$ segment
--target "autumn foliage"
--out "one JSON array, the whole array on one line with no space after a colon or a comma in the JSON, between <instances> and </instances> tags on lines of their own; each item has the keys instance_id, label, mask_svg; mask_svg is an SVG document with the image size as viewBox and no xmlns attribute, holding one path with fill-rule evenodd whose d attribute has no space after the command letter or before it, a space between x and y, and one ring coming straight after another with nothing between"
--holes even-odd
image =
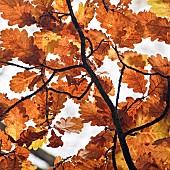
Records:
<instances>
[{"instance_id":1,"label":"autumn foliage","mask_svg":"<svg viewBox=\"0 0 170 170\"><path fill-rule=\"evenodd\" d=\"M141 43L143 39L150 38L152 42L156 40L170 44L170 2L166 0L147 0L151 7L150 11L143 11L136 13L130 8L131 0L120 0L117 5L108 0L87 0L85 4L79 3L78 10L74 12L71 4L73 0L34 0L30 1L18 0L0 0L0 6L1 18L8 20L9 27L17 24L17 28L7 28L1 31L0 38L0 67L12 66L24 69L12 77L9 83L10 90L16 93L21 93L29 89L29 94L20 98L8 98L7 94L0 93L0 119L6 126L5 131L0 130L0 170L33 170L37 168L27 159L31 149L35 150L45 144L49 147L55 148L63 146L62 137L68 133L80 133L85 124L90 122L91 126L103 126L103 130L97 135L92 137L84 149L80 149L77 154L67 158L57 156L54 162L54 166L48 170L127 170L166 170L170 169L170 138L169 134L170 124L170 61L159 54L150 56L146 54L140 54L133 50L135 44ZM55 119L58 114L62 114L61 110L65 107L65 102L71 98L79 106L79 117L62 117L58 120ZM113 83L113 78L106 72L99 71L106 59L117 64L120 69L120 77L117 83ZM126 101L120 101L119 96L123 91L121 84L125 84L140 97L126 96ZM95 18L100 24L101 30L89 28L89 24ZM35 24L39 31L34 32L32 36L28 36L26 28ZM34 121L35 126L27 126L25 122ZM14 59L24 64L13 63ZM115 95L116 101L110 99ZM127 50L122 53L124 46ZM49 54L54 54L50 59Z\"/></svg>"}]
</instances>

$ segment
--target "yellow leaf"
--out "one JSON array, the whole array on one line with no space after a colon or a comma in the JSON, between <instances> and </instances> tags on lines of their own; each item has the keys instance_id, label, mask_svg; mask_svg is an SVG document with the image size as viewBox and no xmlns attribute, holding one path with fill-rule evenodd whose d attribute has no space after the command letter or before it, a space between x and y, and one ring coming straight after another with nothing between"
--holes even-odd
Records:
<instances>
[{"instance_id":1,"label":"yellow leaf","mask_svg":"<svg viewBox=\"0 0 170 170\"><path fill-rule=\"evenodd\" d=\"M43 31L45 32L41 31L43 32L35 32L34 35L35 39L34 37L34 44L37 45L38 48L41 49L46 53L51 52L49 53L53 53L54 51L54 47L57 47L58 43L58 40L61 39L61 36L58 36L57 34L50 31Z\"/></svg>"},{"instance_id":2,"label":"yellow leaf","mask_svg":"<svg viewBox=\"0 0 170 170\"><path fill-rule=\"evenodd\" d=\"M32 143L29 147L30 151L31 149L36 150L39 148L42 148L43 144L46 144L47 143L46 138L47 137L43 136L43 139L38 139L32 142Z\"/></svg>"},{"instance_id":3,"label":"yellow leaf","mask_svg":"<svg viewBox=\"0 0 170 170\"><path fill-rule=\"evenodd\" d=\"M84 27L88 27L88 25L93 18L94 17L95 7L93 3L88 0L87 0L85 4L84 3L84 6L82 2L79 3L79 8L77 13L75 13L76 18L77 16L78 22L81 24L79 25L84 25Z\"/></svg>"},{"instance_id":4,"label":"yellow leaf","mask_svg":"<svg viewBox=\"0 0 170 170\"><path fill-rule=\"evenodd\" d=\"M147 4L152 6L150 10L152 12L156 14L157 16L162 17L168 17L169 20L170 18L170 1L168 0L148 0Z\"/></svg>"}]
</instances>

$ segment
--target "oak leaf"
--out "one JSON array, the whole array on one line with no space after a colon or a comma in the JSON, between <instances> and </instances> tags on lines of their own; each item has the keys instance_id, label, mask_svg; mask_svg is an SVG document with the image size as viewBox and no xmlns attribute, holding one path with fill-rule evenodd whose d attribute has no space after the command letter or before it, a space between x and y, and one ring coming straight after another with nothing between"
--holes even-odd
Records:
<instances>
[{"instance_id":1,"label":"oak leaf","mask_svg":"<svg viewBox=\"0 0 170 170\"><path fill-rule=\"evenodd\" d=\"M13 25L18 24L19 27L24 27L26 25L30 26L36 22L35 19L36 12L31 4L32 3L22 1L20 0L13 0L12 2L9 0L1 0L0 3L0 11L4 13L1 16L1 17L10 21L8 22L9 26Z\"/></svg>"},{"instance_id":2,"label":"oak leaf","mask_svg":"<svg viewBox=\"0 0 170 170\"><path fill-rule=\"evenodd\" d=\"M51 31L45 30L47 31L38 32L34 32L34 44L37 45L38 48L41 49L47 54L50 52L50 53L54 53L54 48L58 46L58 43L61 38L61 36Z\"/></svg>"},{"instance_id":3,"label":"oak leaf","mask_svg":"<svg viewBox=\"0 0 170 170\"><path fill-rule=\"evenodd\" d=\"M69 12L66 1L64 0L56 0L54 2L56 3L53 4L53 8L59 12L67 14ZM72 2L73 0L70 1ZM67 18L66 16L65 19Z\"/></svg>"},{"instance_id":4,"label":"oak leaf","mask_svg":"<svg viewBox=\"0 0 170 170\"><path fill-rule=\"evenodd\" d=\"M42 62L44 58L45 57L43 52L35 46L33 44L33 37L28 37L28 34L26 30L23 30L21 31L17 28L13 29L8 29L2 30L0 39L2 42L0 45L0 46L10 50L13 52L13 56L18 58L20 60L27 64L32 65L40 64L41 60Z\"/></svg>"},{"instance_id":5,"label":"oak leaf","mask_svg":"<svg viewBox=\"0 0 170 170\"><path fill-rule=\"evenodd\" d=\"M43 135L42 139L38 139L31 142L33 143L29 146L30 151L31 149L36 150L40 148L42 148L43 144L46 144L47 143L45 135L44 137ZM40 130L40 132L41 132L41 131Z\"/></svg>"},{"instance_id":6,"label":"oak leaf","mask_svg":"<svg viewBox=\"0 0 170 170\"><path fill-rule=\"evenodd\" d=\"M56 121L55 128L62 134L66 133L64 132L71 133L80 133L82 131L83 125L82 120L80 118L72 117L74 118L69 117L65 119L63 118L61 118L60 121Z\"/></svg>"},{"instance_id":7,"label":"oak leaf","mask_svg":"<svg viewBox=\"0 0 170 170\"><path fill-rule=\"evenodd\" d=\"M1 140L0 145L1 150L3 150L10 151L12 147L12 144L10 140L9 139L8 135L6 134L5 133L5 132L0 129L0 142Z\"/></svg>"},{"instance_id":8,"label":"oak leaf","mask_svg":"<svg viewBox=\"0 0 170 170\"><path fill-rule=\"evenodd\" d=\"M158 0L160 1L156 0L148 0L147 3L149 5L151 5L150 11L156 14L157 16L162 17L168 17L169 21L170 19L170 13L169 15L170 8L170 4L169 0Z\"/></svg>"},{"instance_id":9,"label":"oak leaf","mask_svg":"<svg viewBox=\"0 0 170 170\"><path fill-rule=\"evenodd\" d=\"M30 153L31 152L27 149L23 147L19 146L17 146L17 148L15 150L15 154L18 160L22 161L27 158L28 158L28 157Z\"/></svg>"},{"instance_id":10,"label":"oak leaf","mask_svg":"<svg viewBox=\"0 0 170 170\"><path fill-rule=\"evenodd\" d=\"M61 109L65 108L64 107L64 104L67 100L67 98L65 94L61 94L53 92L50 92L49 95L49 112L54 116L60 113Z\"/></svg>"},{"instance_id":11,"label":"oak leaf","mask_svg":"<svg viewBox=\"0 0 170 170\"><path fill-rule=\"evenodd\" d=\"M14 157L12 160L10 157L3 157L3 159L1 159L0 164L0 166L1 170L20 170L21 169L21 165L20 167L21 163L19 162L20 161L16 159L18 158Z\"/></svg>"},{"instance_id":12,"label":"oak leaf","mask_svg":"<svg viewBox=\"0 0 170 170\"><path fill-rule=\"evenodd\" d=\"M25 130L23 129L27 127L26 126L25 122L29 121L28 120L28 116L27 116L20 112L20 110L16 107L14 108L13 108L10 112L7 117L5 117L4 121L7 127L5 129L7 134L11 136L15 141L19 139L20 138L20 134Z\"/></svg>"},{"instance_id":13,"label":"oak leaf","mask_svg":"<svg viewBox=\"0 0 170 170\"><path fill-rule=\"evenodd\" d=\"M78 152L78 156L80 156L84 159L88 159L92 160L94 159L98 160L99 159L103 156L106 151L104 147L98 146L97 149L95 144L90 144L86 145L86 146L84 150L82 149L81 148Z\"/></svg>"},{"instance_id":14,"label":"oak leaf","mask_svg":"<svg viewBox=\"0 0 170 170\"><path fill-rule=\"evenodd\" d=\"M26 145L28 148L32 143L34 141L38 139L42 139L44 135L45 136L47 134L47 130L43 130L36 132L36 129L30 126L29 125L28 129L23 131L20 136L19 140L17 142L21 147L23 144L27 144Z\"/></svg>"},{"instance_id":15,"label":"oak leaf","mask_svg":"<svg viewBox=\"0 0 170 170\"><path fill-rule=\"evenodd\" d=\"M153 72L154 71L160 73L167 76L168 75L170 75L170 60L169 62L167 57L164 57L164 58L159 54L155 55L157 56L152 56L148 58L148 62L151 64Z\"/></svg>"},{"instance_id":16,"label":"oak leaf","mask_svg":"<svg viewBox=\"0 0 170 170\"><path fill-rule=\"evenodd\" d=\"M157 39L162 42L163 41L165 41L166 44L170 44L170 22L165 18L161 18L159 17L154 20L152 20L146 24L147 27L150 33L151 40L153 41Z\"/></svg>"},{"instance_id":17,"label":"oak leaf","mask_svg":"<svg viewBox=\"0 0 170 170\"><path fill-rule=\"evenodd\" d=\"M10 50L5 50L7 49L3 50L2 49L1 47L0 50L0 67L4 66L2 65L8 65L2 62L7 62L12 60L13 56L13 52Z\"/></svg>"},{"instance_id":18,"label":"oak leaf","mask_svg":"<svg viewBox=\"0 0 170 170\"><path fill-rule=\"evenodd\" d=\"M26 109L26 113L29 117L30 120L31 118L34 122L35 123L38 125L43 124L41 123L45 122L45 115L43 115L41 111L40 111L38 106L36 106L33 100L29 99L28 99L24 101L23 104L24 108Z\"/></svg>"},{"instance_id":19,"label":"oak leaf","mask_svg":"<svg viewBox=\"0 0 170 170\"><path fill-rule=\"evenodd\" d=\"M62 148L63 144L63 141L61 140L61 136L57 136L54 131L52 128L51 134L51 138L50 136L49 141L50 143L46 146L54 148L58 148L60 145Z\"/></svg>"},{"instance_id":20,"label":"oak leaf","mask_svg":"<svg viewBox=\"0 0 170 170\"><path fill-rule=\"evenodd\" d=\"M88 25L93 18L94 16L95 10L95 6L93 2L90 2L90 0L87 0L83 6L83 4L81 1L79 4L78 12L75 13L75 15L80 25L83 25L86 29L88 26Z\"/></svg>"},{"instance_id":21,"label":"oak leaf","mask_svg":"<svg viewBox=\"0 0 170 170\"><path fill-rule=\"evenodd\" d=\"M83 121L83 123L86 123L91 122L91 125L94 126L112 126L113 124L111 120L112 119L111 116L110 111L108 107L105 103L103 99L101 97L95 96L96 100L94 102L88 101L81 103L80 107L80 111L78 112L82 115L80 117Z\"/></svg>"},{"instance_id":22,"label":"oak leaf","mask_svg":"<svg viewBox=\"0 0 170 170\"><path fill-rule=\"evenodd\" d=\"M154 76L151 76L150 78L150 82L148 94L151 95L155 95L159 97L163 100L165 100L164 97L166 96L164 96L167 92L167 90L168 84L166 79L160 76L156 76L158 75Z\"/></svg>"},{"instance_id":23,"label":"oak leaf","mask_svg":"<svg viewBox=\"0 0 170 170\"><path fill-rule=\"evenodd\" d=\"M52 8L51 6L53 2L53 0L34 0L30 2L35 5L36 5L36 6L35 10L38 11L36 10L41 11L42 14L47 12L53 9Z\"/></svg>"},{"instance_id":24,"label":"oak leaf","mask_svg":"<svg viewBox=\"0 0 170 170\"><path fill-rule=\"evenodd\" d=\"M37 75L37 73L35 72L31 72L27 70L26 70L23 72L16 73L18 74L14 76L13 76L11 81L10 79L10 89L15 92L18 93L22 93L20 92L26 91L27 87L30 85L33 80ZM31 88L30 86L30 90L33 90L32 86Z\"/></svg>"},{"instance_id":25,"label":"oak leaf","mask_svg":"<svg viewBox=\"0 0 170 170\"><path fill-rule=\"evenodd\" d=\"M145 79L143 74L138 73L135 71L129 69L125 69L123 76L122 82L125 83L129 84L128 85L128 88L132 88L134 92L136 92L140 93L145 94L145 93L147 89L146 84L147 84L147 80Z\"/></svg>"},{"instance_id":26,"label":"oak leaf","mask_svg":"<svg viewBox=\"0 0 170 170\"><path fill-rule=\"evenodd\" d=\"M148 56L145 54L139 54L136 52L130 51L126 51L122 54L122 58L121 59L125 64L134 68L140 69L144 69L144 67L148 65L148 60L147 62Z\"/></svg>"},{"instance_id":27,"label":"oak leaf","mask_svg":"<svg viewBox=\"0 0 170 170\"><path fill-rule=\"evenodd\" d=\"M30 163L32 162L28 160L24 160L22 163L22 170L36 170L37 168L37 166L34 166Z\"/></svg>"}]
</instances>

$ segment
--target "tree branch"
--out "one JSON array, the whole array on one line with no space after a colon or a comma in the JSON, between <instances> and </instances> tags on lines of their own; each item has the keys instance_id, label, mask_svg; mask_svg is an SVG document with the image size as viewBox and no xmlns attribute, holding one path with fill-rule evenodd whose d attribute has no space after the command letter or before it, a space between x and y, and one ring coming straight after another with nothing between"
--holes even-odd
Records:
<instances>
[{"instance_id":1,"label":"tree branch","mask_svg":"<svg viewBox=\"0 0 170 170\"><path fill-rule=\"evenodd\" d=\"M81 100L87 93L91 86L92 86L93 82L91 81L88 85L85 91L79 96L75 96L71 94L70 93L65 91L61 91L54 89L50 87L50 88L47 89L50 90L54 92L68 95L70 98L74 98L78 100Z\"/></svg>"},{"instance_id":2,"label":"tree branch","mask_svg":"<svg viewBox=\"0 0 170 170\"><path fill-rule=\"evenodd\" d=\"M3 115L4 116L16 106L23 101L25 101L25 100L30 98L35 95L46 87L46 86L52 79L56 73L55 71L54 71L48 80L39 88L35 91L29 95L26 96L22 98L12 105L7 109L5 109L7 110L0 115L0 119L2 119Z\"/></svg>"},{"instance_id":3,"label":"tree branch","mask_svg":"<svg viewBox=\"0 0 170 170\"><path fill-rule=\"evenodd\" d=\"M96 86L102 96L104 100L107 104L109 106L110 112L111 110L113 120L116 127L116 131L117 131L120 143L123 153L125 160L129 168L129 169L133 170L137 170L137 169L134 164L131 157L128 146L126 142L125 137L123 131L121 127L120 121L118 117L117 111L112 102L107 94L104 90L98 78L95 73L94 73L92 69L88 64L86 60L86 56L85 51L86 53L86 48L85 39L86 39L82 31L80 26L77 21L76 17L74 15L71 4L70 0L66 0L71 17L73 23L76 29L79 34L79 35L81 42L81 53L83 65L86 70L89 74L91 76L92 80Z\"/></svg>"}]
</instances>

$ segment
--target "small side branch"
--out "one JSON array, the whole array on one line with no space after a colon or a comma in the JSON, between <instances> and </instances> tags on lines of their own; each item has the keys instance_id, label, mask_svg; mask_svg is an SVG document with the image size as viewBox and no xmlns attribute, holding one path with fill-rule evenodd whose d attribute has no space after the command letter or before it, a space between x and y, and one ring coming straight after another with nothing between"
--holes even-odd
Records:
<instances>
[{"instance_id":1,"label":"small side branch","mask_svg":"<svg viewBox=\"0 0 170 170\"><path fill-rule=\"evenodd\" d=\"M93 83L92 80L88 85L85 91L79 96L75 96L71 94L68 92L64 91L60 91L50 87L50 88L47 89L57 93L64 94L68 95L70 98L74 98L78 100L80 100L86 95Z\"/></svg>"},{"instance_id":2,"label":"small side branch","mask_svg":"<svg viewBox=\"0 0 170 170\"><path fill-rule=\"evenodd\" d=\"M12 105L4 112L0 115L0 119L4 116L16 106L20 103L30 98L35 95L39 92L45 88L52 79L56 73L57 72L53 72L49 79L39 88L35 91L29 95L26 96L22 98Z\"/></svg>"},{"instance_id":3,"label":"small side branch","mask_svg":"<svg viewBox=\"0 0 170 170\"><path fill-rule=\"evenodd\" d=\"M169 75L167 79L168 83L167 95L166 102L166 106L163 112L159 117L152 121L141 126L134 128L130 130L125 133L125 136L130 135L130 134L140 130L144 130L143 129L151 126L163 119L167 114L169 110L170 106L170 77Z\"/></svg>"}]
</instances>

